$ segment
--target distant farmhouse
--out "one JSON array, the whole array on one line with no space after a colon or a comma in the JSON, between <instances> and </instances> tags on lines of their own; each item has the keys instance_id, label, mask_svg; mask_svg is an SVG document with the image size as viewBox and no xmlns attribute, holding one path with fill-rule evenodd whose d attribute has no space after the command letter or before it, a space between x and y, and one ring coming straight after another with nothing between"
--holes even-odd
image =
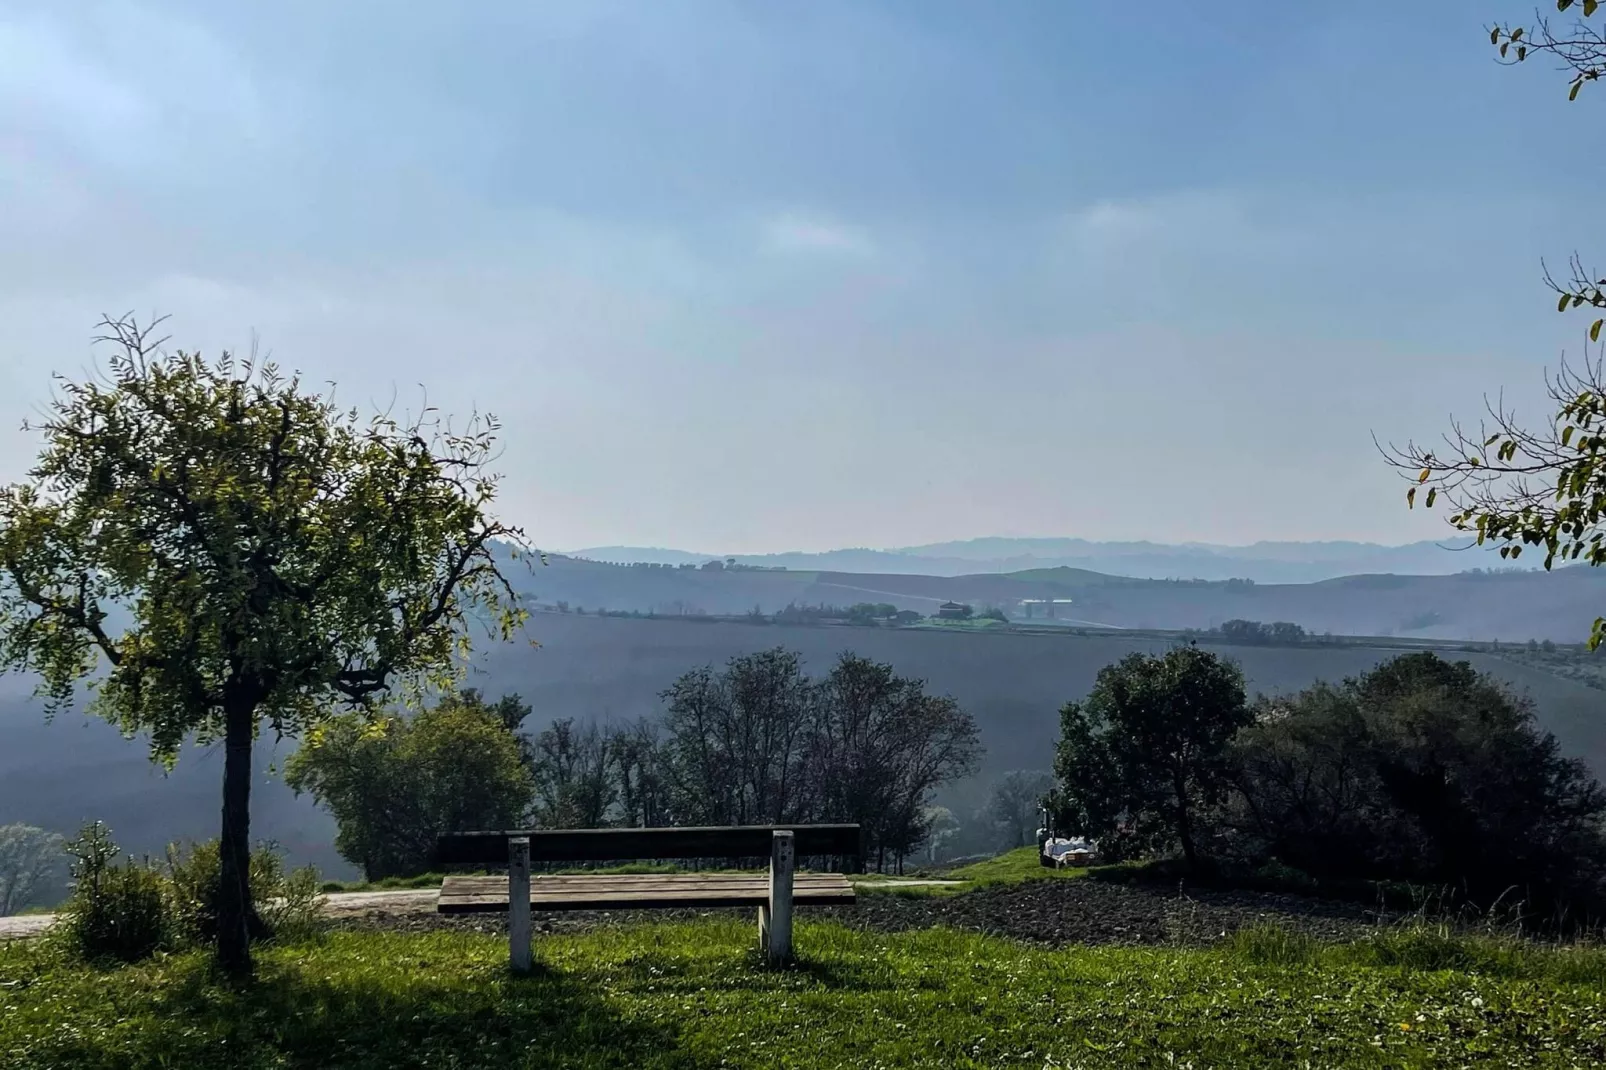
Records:
<instances>
[{"instance_id":1,"label":"distant farmhouse","mask_svg":"<svg viewBox=\"0 0 1606 1070\"><path fill-rule=\"evenodd\" d=\"M1033 618L1037 609L1043 609L1047 618L1052 619L1056 617L1057 607L1070 605L1074 600L1067 598L1057 598L1055 599L1024 599L1019 603L1024 616L1029 619Z\"/></svg>"},{"instance_id":2,"label":"distant farmhouse","mask_svg":"<svg viewBox=\"0 0 1606 1070\"><path fill-rule=\"evenodd\" d=\"M970 605L950 601L938 606L937 617L941 619L959 620L968 619L972 616L973 610Z\"/></svg>"}]
</instances>

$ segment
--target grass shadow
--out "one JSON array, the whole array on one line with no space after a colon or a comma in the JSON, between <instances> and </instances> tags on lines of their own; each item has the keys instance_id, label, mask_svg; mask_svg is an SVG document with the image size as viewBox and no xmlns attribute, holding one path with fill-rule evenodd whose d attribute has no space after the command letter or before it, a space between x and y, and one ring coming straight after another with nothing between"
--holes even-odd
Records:
<instances>
[{"instance_id":1,"label":"grass shadow","mask_svg":"<svg viewBox=\"0 0 1606 1070\"><path fill-rule=\"evenodd\" d=\"M299 1068L524 1067L648 1067L693 1070L710 1064L684 1049L672 1026L625 1018L584 980L539 964L529 976L511 975L504 959L464 961L459 940L417 954L366 961L345 948L331 957L318 945L282 948L262 957L255 980L240 983L221 976L204 955L190 955L148 968L90 974L89 981L109 987L116 1028L77 1028L55 1032L56 1046L36 1052L38 1066L234 1068L275 1067Z\"/></svg>"}]
</instances>

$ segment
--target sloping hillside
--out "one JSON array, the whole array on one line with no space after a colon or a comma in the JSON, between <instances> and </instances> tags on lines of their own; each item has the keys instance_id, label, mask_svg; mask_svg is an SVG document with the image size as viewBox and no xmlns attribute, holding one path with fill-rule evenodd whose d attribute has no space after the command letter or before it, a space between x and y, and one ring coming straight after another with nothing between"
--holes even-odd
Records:
<instances>
[{"instance_id":1,"label":"sloping hillside","mask_svg":"<svg viewBox=\"0 0 1606 1070\"><path fill-rule=\"evenodd\" d=\"M1594 619L1606 609L1606 571L1581 567L1545 572L1475 573L1435 576L1365 575L1308 584L1252 584L1239 582L1139 580L1068 568L951 577L868 573L726 570L612 565L555 557L550 564L519 575L519 583L545 603L561 601L589 609L630 610L675 615L698 610L713 614L739 614L757 607L769 614L791 602L841 605L870 600L926 612L945 600L1011 608L1025 598L1072 598L1070 617L1118 628L1207 629L1233 618L1292 621L1315 633L1509 641L1536 639L1576 642L1587 636Z\"/></svg>"},{"instance_id":2,"label":"sloping hillside","mask_svg":"<svg viewBox=\"0 0 1606 1070\"><path fill-rule=\"evenodd\" d=\"M1166 642L1111 636L948 633L912 630L760 625L682 620L639 620L541 613L531 623L539 649L513 643L488 651L470 684L493 694L517 691L534 705L533 729L557 717L632 718L658 711L658 693L686 669L779 644L801 651L812 670L823 670L846 648L887 662L958 698L977 716L987 748L986 772L1046 767L1057 730L1057 710L1066 700L1086 694L1099 668L1135 649L1160 650ZM26 681L0 677L0 824L18 819L69 832L91 817L109 820L126 848L156 852L168 838L214 836L220 807L221 754L192 748L168 777L147 762L142 743L122 740L110 726L71 713L45 725L39 704L28 698ZM1496 658L1474 654L1469 660L1534 695L1544 719L1568 747L1606 774L1606 693ZM255 835L280 840L294 856L345 873L331 847L333 825L305 799L295 799L271 770L291 749L264 738L255 798ZM1269 648L1223 648L1240 660L1254 688L1277 691L1362 672L1395 652L1361 647Z\"/></svg>"},{"instance_id":3,"label":"sloping hillside","mask_svg":"<svg viewBox=\"0 0 1606 1070\"><path fill-rule=\"evenodd\" d=\"M1072 538L984 538L883 550L848 548L825 551L734 555L744 565L821 571L948 576L1006 572L1066 566L1114 575L1155 578L1250 579L1264 583L1306 583L1349 574L1392 572L1431 575L1456 573L1475 566L1494 567L1503 563L1492 550L1465 552L1465 538L1428 541L1396 546L1351 542L1262 542L1244 546L1134 542L1101 542ZM646 547L608 546L574 551L574 556L601 561L695 564L728 555Z\"/></svg>"}]
</instances>

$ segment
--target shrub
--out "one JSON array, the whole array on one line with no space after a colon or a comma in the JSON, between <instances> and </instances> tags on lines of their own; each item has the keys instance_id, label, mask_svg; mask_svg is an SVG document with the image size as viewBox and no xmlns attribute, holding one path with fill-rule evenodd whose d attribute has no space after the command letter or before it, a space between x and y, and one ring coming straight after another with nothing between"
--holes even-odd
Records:
<instances>
[{"instance_id":1,"label":"shrub","mask_svg":"<svg viewBox=\"0 0 1606 1070\"><path fill-rule=\"evenodd\" d=\"M361 867L368 881L427 872L431 867L437 839L442 833L472 829L518 827L530 809L534 781L516 727L528 709L513 701L489 705L475 692L465 690L409 717L399 716L374 723L361 713L341 714L310 736L286 765L286 783L298 793L307 792L337 818L336 847L343 857Z\"/></svg>"},{"instance_id":2,"label":"shrub","mask_svg":"<svg viewBox=\"0 0 1606 1070\"><path fill-rule=\"evenodd\" d=\"M1324 885L1352 879L1414 883L1447 889L1458 904L1482 910L1519 902L1539 916L1593 915L1606 906L1606 792L1581 763L1563 756L1554 737L1538 728L1532 705L1464 662L1451 664L1430 653L1403 655L1360 677L1335 686L1320 684L1294 696L1260 700L1255 722L1236 737L1230 756L1231 800L1221 812L1213 851L1253 866L1275 860L1311 875Z\"/></svg>"},{"instance_id":3,"label":"shrub","mask_svg":"<svg viewBox=\"0 0 1606 1070\"><path fill-rule=\"evenodd\" d=\"M117 848L104 824L93 822L67 847L72 859L73 894L66 909L60 934L70 948L85 960L139 961L170 945L175 934L163 876L147 862L138 862L131 857L118 864Z\"/></svg>"},{"instance_id":4,"label":"shrub","mask_svg":"<svg viewBox=\"0 0 1606 1070\"><path fill-rule=\"evenodd\" d=\"M304 933L312 929L321 897L317 873L310 865L286 874L279 852L271 844L261 846L250 855L249 881L254 909L249 920L252 939ZM175 928L182 938L207 945L216 942L221 891L221 861L219 840L190 845L186 853L174 845L167 850L167 873Z\"/></svg>"}]
</instances>

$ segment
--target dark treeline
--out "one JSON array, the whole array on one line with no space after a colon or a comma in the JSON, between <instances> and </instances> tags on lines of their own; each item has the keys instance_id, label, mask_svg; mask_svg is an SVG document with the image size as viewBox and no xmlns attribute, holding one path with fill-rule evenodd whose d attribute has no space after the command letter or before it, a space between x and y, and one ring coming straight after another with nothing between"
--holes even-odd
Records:
<instances>
[{"instance_id":1,"label":"dark treeline","mask_svg":"<svg viewBox=\"0 0 1606 1070\"><path fill-rule=\"evenodd\" d=\"M974 773L981 752L975 722L950 698L927 693L923 682L896 675L891 666L844 653L825 676L809 677L796 653L778 648L687 671L662 693L662 716L625 725L559 719L531 737L518 732L530 709L512 695L492 705L474 691L461 692L411 717L396 717L376 728L355 714L338 720L291 758L286 780L330 809L339 823L338 849L371 879L421 872L430 867L434 840L441 832L522 825L549 828L855 822L864 827L869 860L879 868L898 867L926 844L932 829L931 793L942 784Z\"/></svg>"},{"instance_id":2,"label":"dark treeline","mask_svg":"<svg viewBox=\"0 0 1606 1070\"><path fill-rule=\"evenodd\" d=\"M1056 757L1057 786L1048 800L1057 829L1094 836L1107 859L1181 856L1193 874L1273 879L1318 888L1432 887L1461 905L1517 911L1542 923L1599 920L1606 915L1606 792L1580 761L1564 755L1554 737L1537 726L1533 704L1466 664L1447 662L1431 652L1401 655L1363 676L1285 696L1246 699L1241 673L1231 662L1193 646L1158 657L1136 654L1102 670L1090 695L1062 709L1062 738Z\"/></svg>"},{"instance_id":3,"label":"dark treeline","mask_svg":"<svg viewBox=\"0 0 1606 1070\"><path fill-rule=\"evenodd\" d=\"M1257 645L1291 645L1306 642L1307 634L1302 626L1288 622L1265 623L1251 620L1236 619L1223 622L1215 631L1230 642Z\"/></svg>"},{"instance_id":4,"label":"dark treeline","mask_svg":"<svg viewBox=\"0 0 1606 1070\"><path fill-rule=\"evenodd\" d=\"M790 603L769 618L775 623L807 623L839 621L862 626L872 626L880 624L907 624L922 620L922 614L911 610L900 610L894 605L886 603L857 603L850 606L821 605L801 605ZM763 615L755 610L757 616Z\"/></svg>"}]
</instances>

